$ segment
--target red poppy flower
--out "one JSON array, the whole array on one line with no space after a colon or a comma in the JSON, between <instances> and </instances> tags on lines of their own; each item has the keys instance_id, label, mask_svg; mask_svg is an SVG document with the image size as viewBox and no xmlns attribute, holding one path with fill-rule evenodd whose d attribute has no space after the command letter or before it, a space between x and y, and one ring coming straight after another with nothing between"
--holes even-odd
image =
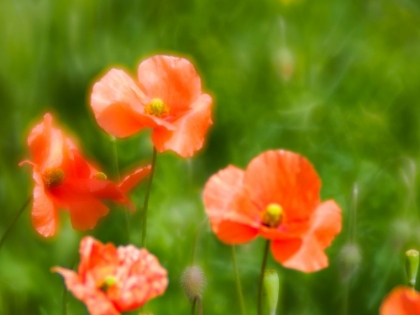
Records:
<instances>
[{"instance_id":1,"label":"red poppy flower","mask_svg":"<svg viewBox=\"0 0 420 315\"><path fill-rule=\"evenodd\" d=\"M380 315L416 315L420 314L420 294L413 289L408 287L404 287L400 286L393 289L393 290L384 300L380 308Z\"/></svg>"},{"instance_id":2,"label":"red poppy flower","mask_svg":"<svg viewBox=\"0 0 420 315\"><path fill-rule=\"evenodd\" d=\"M192 64L187 59L171 56L158 55L141 62L138 68L138 82L134 81L127 73L119 69L112 69L94 85L91 97L91 105L98 124L107 132L117 137L127 137L144 128L153 128L152 140L158 151L172 150L184 157L192 156L194 152L202 147L206 131L212 123L210 109L213 99L207 94L202 94L201 87L201 81Z\"/></svg>"},{"instance_id":3,"label":"red poppy flower","mask_svg":"<svg viewBox=\"0 0 420 315\"><path fill-rule=\"evenodd\" d=\"M105 174L99 172L83 158L76 147L70 139L64 136L60 130L52 126L52 118L50 114L46 114L43 121L33 129L28 138L28 145L34 161L24 161L19 164L28 163L33 166L33 177L35 181L35 187L33 193L32 223L38 233L46 237L54 235L58 224L58 213L57 208L62 208L69 211L72 225L76 230L84 230L94 228L99 218L105 216L109 210L107 206L102 203L99 199L108 199L129 205L133 208L125 194L150 172L150 165L139 169L127 177L118 185L106 179Z\"/></svg>"},{"instance_id":4,"label":"red poppy flower","mask_svg":"<svg viewBox=\"0 0 420 315\"><path fill-rule=\"evenodd\" d=\"M328 266L328 259L324 252L341 229L341 211L338 205L332 200L321 203L319 196L321 184L318 176L312 166L306 159L296 153L281 150L262 153L251 161L245 171L233 166L229 166L211 177L205 186L203 195L206 213L209 217L213 231L221 241L230 244L238 244L250 241L259 235L271 241L271 250L276 260L284 266L306 272L312 272Z\"/></svg>"},{"instance_id":5,"label":"red poppy flower","mask_svg":"<svg viewBox=\"0 0 420 315\"><path fill-rule=\"evenodd\" d=\"M122 311L131 311L141 306L151 299L164 293L168 283L167 272L159 263L157 258L144 249L138 249L132 245L116 247L112 243L104 244L89 236L82 239L79 250L81 259L77 272L59 267L55 267L51 270L59 273L64 277L67 288L79 299L85 303L91 315L118 315Z\"/></svg>"}]
</instances>

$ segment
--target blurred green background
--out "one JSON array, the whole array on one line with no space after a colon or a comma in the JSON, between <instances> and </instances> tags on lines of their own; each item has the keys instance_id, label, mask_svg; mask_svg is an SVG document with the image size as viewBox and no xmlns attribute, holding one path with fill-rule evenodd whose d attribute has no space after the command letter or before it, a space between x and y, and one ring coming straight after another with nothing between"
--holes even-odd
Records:
<instances>
[{"instance_id":1,"label":"blurred green background","mask_svg":"<svg viewBox=\"0 0 420 315\"><path fill-rule=\"evenodd\" d=\"M301 153L312 162L323 180L322 198L335 198L343 209L343 230L327 251L330 261L330 267L314 274L304 274L283 268L269 257L268 267L277 269L282 278L281 304L277 314L377 314L382 299L395 285L406 283L403 252L408 249L420 247L420 220L417 195L420 134L420 3L414 0L319 0L264 0L260 1L192 0L119 1L105 0L0 0L0 226L1 235L33 188L30 167L17 167L20 161L29 157L26 142L29 131L47 111L53 113L56 122L78 139L85 155L101 164L104 171L115 178L111 140L95 123L88 101L92 83L111 66L120 66L135 74L139 61L157 53L180 55L193 61L202 78L203 88L214 97L213 125L207 136L206 146L191 159L185 160L171 153L159 155L150 203L148 227L148 248L169 272L170 283L165 295L150 302L145 309L158 314L187 314L191 308L180 288L179 279L185 267L190 264L194 235L205 216L201 199L202 188L209 176L230 163L243 167L256 155L267 149L283 148ZM18 221L0 252L0 314L62 315L63 280L49 270L53 266L71 267L82 235L71 229L67 214L63 212L60 231L55 238L47 240L38 237L30 223L29 208ZM197 262L206 272L207 286L204 296L204 314L239 314L230 247L219 242L205 225L198 238ZM255 314L258 277L264 240L258 239L236 248L248 314ZM121 172L151 160L152 148L148 130L137 136L117 141ZM114 206L112 212L91 233L101 240L125 245L128 241L122 209ZM140 218L138 210L131 218L131 243L140 244ZM70 295L68 299L68 314L87 314L84 305ZM138 207L143 203L144 183L131 197ZM357 248L349 251L349 241ZM354 186L359 191L355 199Z\"/></svg>"}]
</instances>

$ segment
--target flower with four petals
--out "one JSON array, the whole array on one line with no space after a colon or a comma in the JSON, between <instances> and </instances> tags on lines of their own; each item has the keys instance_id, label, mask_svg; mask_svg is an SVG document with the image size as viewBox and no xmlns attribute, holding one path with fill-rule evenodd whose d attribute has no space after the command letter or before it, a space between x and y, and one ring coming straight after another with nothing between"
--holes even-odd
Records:
<instances>
[{"instance_id":1,"label":"flower with four petals","mask_svg":"<svg viewBox=\"0 0 420 315\"><path fill-rule=\"evenodd\" d=\"M144 128L153 128L152 140L157 151L171 150L183 157L189 157L202 147L208 127L212 124L211 115L212 98L207 94L203 94L201 88L201 81L192 64L184 58L161 55L156 55L140 63L138 70L138 80L136 81L123 70L113 68L94 84L90 103L98 123L106 132L117 137L126 137L134 134Z\"/></svg>"},{"instance_id":2,"label":"flower with four petals","mask_svg":"<svg viewBox=\"0 0 420 315\"><path fill-rule=\"evenodd\" d=\"M271 250L275 259L284 266L306 272L311 272L319 270L328 266L328 259L324 252L341 229L341 211L338 205L332 200L321 202L319 196L321 185L320 179L311 164L303 157L295 153L283 150L264 152L252 160L245 171L231 165L220 171L209 179L204 188L203 197L206 212L210 220L212 230L221 241L230 244L240 244L250 241L259 235L271 241Z\"/></svg>"}]
</instances>

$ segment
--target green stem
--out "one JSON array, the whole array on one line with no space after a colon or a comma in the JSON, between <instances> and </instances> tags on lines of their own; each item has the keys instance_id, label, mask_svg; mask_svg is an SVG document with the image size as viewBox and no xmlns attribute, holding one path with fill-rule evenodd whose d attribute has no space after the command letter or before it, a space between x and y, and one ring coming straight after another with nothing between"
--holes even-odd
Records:
<instances>
[{"instance_id":1,"label":"green stem","mask_svg":"<svg viewBox=\"0 0 420 315\"><path fill-rule=\"evenodd\" d=\"M197 298L198 302L198 314L200 315L204 314L203 313L202 301L200 297Z\"/></svg>"},{"instance_id":2,"label":"green stem","mask_svg":"<svg viewBox=\"0 0 420 315\"><path fill-rule=\"evenodd\" d=\"M233 263L235 275L236 285L237 291L241 312L242 315L246 315L246 310L245 306L244 301L241 284L238 269L236 255L235 246L232 245L231 248L232 261Z\"/></svg>"},{"instance_id":3,"label":"green stem","mask_svg":"<svg viewBox=\"0 0 420 315\"><path fill-rule=\"evenodd\" d=\"M155 169L156 163L157 151L155 147L154 146L153 151L151 170L148 181L144 202L142 214L142 232L141 247L145 247L146 238L147 226L147 212L149 197Z\"/></svg>"},{"instance_id":4,"label":"green stem","mask_svg":"<svg viewBox=\"0 0 420 315\"><path fill-rule=\"evenodd\" d=\"M111 137L112 145L112 149L114 164L114 171L117 177L117 180L119 184L121 181L121 177L119 169L118 154L117 146L117 142L115 137ZM130 241L130 233L129 216L127 208L124 205L123 209L125 214L125 223L127 234L127 238L128 244Z\"/></svg>"},{"instance_id":5,"label":"green stem","mask_svg":"<svg viewBox=\"0 0 420 315\"><path fill-rule=\"evenodd\" d=\"M195 307L197 302L197 298L194 298L192 304L191 315L194 315L195 313Z\"/></svg>"},{"instance_id":6,"label":"green stem","mask_svg":"<svg viewBox=\"0 0 420 315\"><path fill-rule=\"evenodd\" d=\"M267 240L265 244L263 255L263 259L262 263L260 276L259 280L258 295L258 315L262 315L262 291L264 275L265 270L267 261L268 251L270 243L270 240Z\"/></svg>"},{"instance_id":7,"label":"green stem","mask_svg":"<svg viewBox=\"0 0 420 315\"><path fill-rule=\"evenodd\" d=\"M207 217L206 218L202 220L197 229L194 239L192 255L192 258L191 265L194 265L195 260L196 256L197 249L198 243L199 234L202 228L207 221L208 220Z\"/></svg>"},{"instance_id":8,"label":"green stem","mask_svg":"<svg viewBox=\"0 0 420 315\"><path fill-rule=\"evenodd\" d=\"M6 229L2 236L0 240L0 248L1 248L12 228L15 223L28 205L31 201L32 200L32 196L30 196L24 203L14 217Z\"/></svg>"}]
</instances>

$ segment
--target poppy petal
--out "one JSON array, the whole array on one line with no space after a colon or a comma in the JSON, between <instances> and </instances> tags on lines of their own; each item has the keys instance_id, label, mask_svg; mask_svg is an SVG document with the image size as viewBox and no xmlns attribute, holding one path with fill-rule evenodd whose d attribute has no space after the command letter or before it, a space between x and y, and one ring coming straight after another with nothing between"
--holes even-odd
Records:
<instances>
[{"instance_id":1,"label":"poppy petal","mask_svg":"<svg viewBox=\"0 0 420 315\"><path fill-rule=\"evenodd\" d=\"M254 239L258 234L258 230L256 227L241 223L236 222L231 220L222 220L216 224L212 224L212 229L219 239L221 241L227 244L242 244L250 241Z\"/></svg>"},{"instance_id":2,"label":"poppy petal","mask_svg":"<svg viewBox=\"0 0 420 315\"><path fill-rule=\"evenodd\" d=\"M247 167L244 180L252 201L262 211L269 203L278 203L285 210L285 220L292 221L304 219L309 219L319 202L319 195L321 184L320 179L310 163L303 157L293 152L282 150L274 150L264 152L252 160Z\"/></svg>"},{"instance_id":3,"label":"poppy petal","mask_svg":"<svg viewBox=\"0 0 420 315\"><path fill-rule=\"evenodd\" d=\"M420 314L420 294L411 288L405 287L400 286L393 289L391 293L385 298L381 305L380 310L380 315L416 315Z\"/></svg>"},{"instance_id":4,"label":"poppy petal","mask_svg":"<svg viewBox=\"0 0 420 315\"><path fill-rule=\"evenodd\" d=\"M109 209L102 202L97 199L93 197L87 196L77 196L71 200L67 200L68 207L67 208L70 214L71 223L73 228L77 230L86 230L94 228L96 225L98 220L109 212Z\"/></svg>"},{"instance_id":5,"label":"poppy petal","mask_svg":"<svg viewBox=\"0 0 420 315\"><path fill-rule=\"evenodd\" d=\"M177 120L173 122L175 129L173 130L169 130L165 128L156 128L152 135L152 139L157 151L162 152L169 149L177 153L183 157L189 157L193 155L195 151L201 149L208 127L212 124L211 115L211 108L212 100L210 96L206 94L202 94L192 107L192 109L185 113Z\"/></svg>"},{"instance_id":6,"label":"poppy petal","mask_svg":"<svg viewBox=\"0 0 420 315\"><path fill-rule=\"evenodd\" d=\"M163 55L158 55L141 62L138 68L138 73L139 85L150 98L161 98L170 108L170 114L172 115L189 109L190 105L194 103L201 94L201 81L192 64L187 60L183 58Z\"/></svg>"},{"instance_id":7,"label":"poppy petal","mask_svg":"<svg viewBox=\"0 0 420 315\"><path fill-rule=\"evenodd\" d=\"M210 220L217 221L226 216L236 214L237 218L242 217L242 223L255 224L253 220L259 216L258 210L252 206L244 193L243 185L244 171L232 165L230 165L209 178L204 188L203 195L203 200L206 212L210 219Z\"/></svg>"},{"instance_id":8,"label":"poppy petal","mask_svg":"<svg viewBox=\"0 0 420 315\"><path fill-rule=\"evenodd\" d=\"M94 287L90 287L85 285L81 280L78 274L70 270L64 268L56 267L51 270L60 274L61 274L65 280L66 287L74 294L74 296L85 303L91 315L122 315L116 309L111 301L107 299L104 293Z\"/></svg>"},{"instance_id":9,"label":"poppy petal","mask_svg":"<svg viewBox=\"0 0 420 315\"><path fill-rule=\"evenodd\" d=\"M58 187L54 187L50 189L53 194L64 202L72 203L71 198L77 198L77 194L82 196L89 195L96 198L112 200L116 202L127 202L127 198L119 188L114 182L107 180L97 179L75 178L66 180L63 184Z\"/></svg>"},{"instance_id":10,"label":"poppy petal","mask_svg":"<svg viewBox=\"0 0 420 315\"><path fill-rule=\"evenodd\" d=\"M302 239L293 238L291 239L281 239L272 241L271 246L271 251L276 261L277 261L283 264L285 262L291 257L298 251L302 244Z\"/></svg>"},{"instance_id":11,"label":"poppy petal","mask_svg":"<svg viewBox=\"0 0 420 315\"><path fill-rule=\"evenodd\" d=\"M324 268L328 266L328 259L324 252L324 249L329 246L334 238L341 230L341 211L337 204L334 201L330 200L320 204L316 209L313 215L310 229L302 240L302 245L299 250L289 259L283 263L284 266L290 268L299 270L305 272L313 272Z\"/></svg>"},{"instance_id":12,"label":"poppy petal","mask_svg":"<svg viewBox=\"0 0 420 315\"><path fill-rule=\"evenodd\" d=\"M37 184L34 189L33 194L33 206L31 215L32 217L32 223L37 232L45 237L49 237L54 235L56 231L58 224L58 215L57 210L53 202L49 196L45 193L43 185Z\"/></svg>"},{"instance_id":13,"label":"poppy petal","mask_svg":"<svg viewBox=\"0 0 420 315\"><path fill-rule=\"evenodd\" d=\"M151 165L135 170L134 172L126 176L119 185L120 190L125 193L129 192L132 188L133 188L143 179L150 173L151 169Z\"/></svg>"}]
</instances>

